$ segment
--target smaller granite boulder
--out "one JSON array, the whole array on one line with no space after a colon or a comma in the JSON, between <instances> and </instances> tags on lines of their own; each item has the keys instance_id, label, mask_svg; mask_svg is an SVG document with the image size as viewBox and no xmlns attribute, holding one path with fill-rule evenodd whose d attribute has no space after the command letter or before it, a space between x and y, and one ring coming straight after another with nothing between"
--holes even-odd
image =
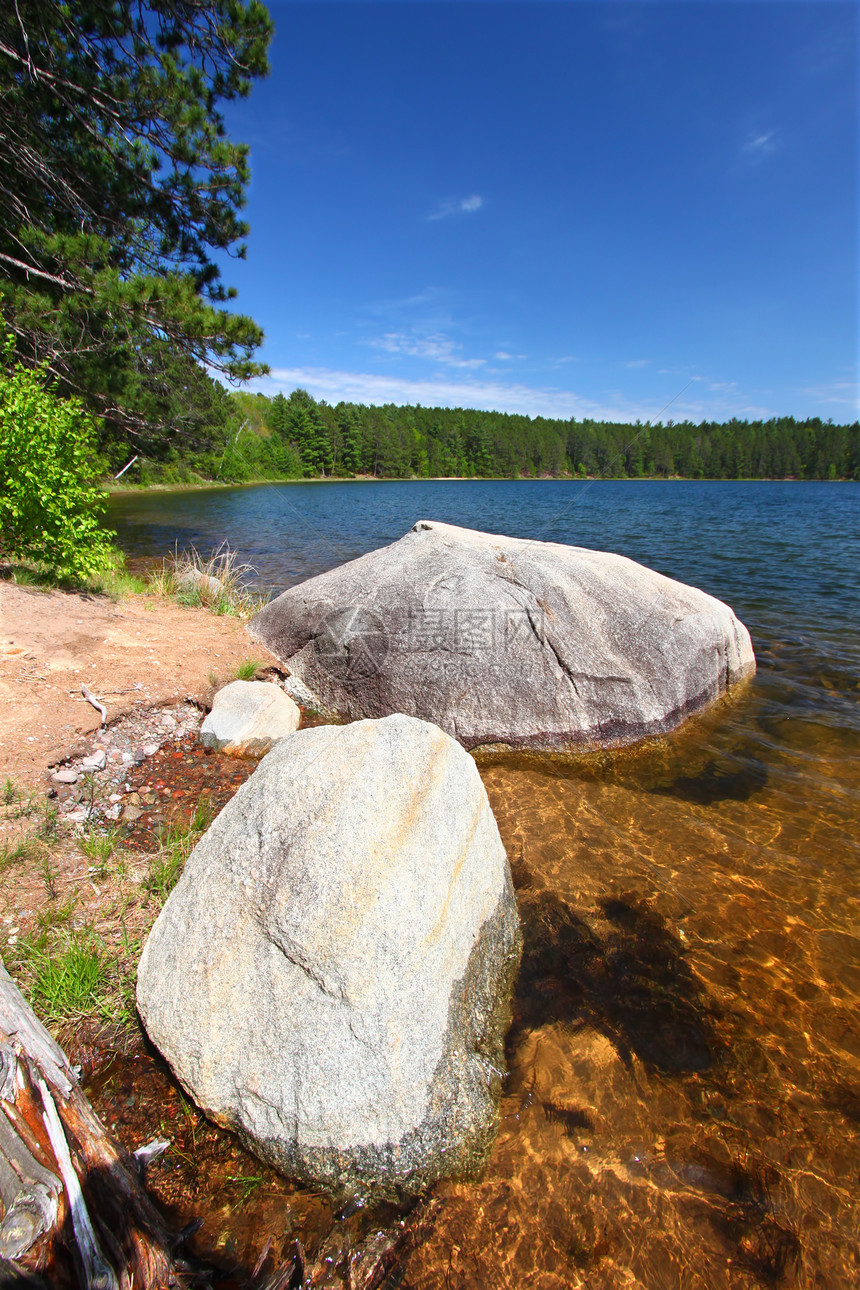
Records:
<instances>
[{"instance_id":1,"label":"smaller granite boulder","mask_svg":"<svg viewBox=\"0 0 860 1290\"><path fill-rule=\"evenodd\" d=\"M200 738L204 746L236 756L263 756L281 739L297 730L300 723L301 713L296 703L275 684L268 682L249 682L237 680L222 688L215 696L212 710L201 725Z\"/></svg>"},{"instance_id":2,"label":"smaller granite boulder","mask_svg":"<svg viewBox=\"0 0 860 1290\"><path fill-rule=\"evenodd\" d=\"M223 809L190 857L148 938L138 970L137 1001L145 1027L187 1090L213 1119L237 1132L250 1148L285 1174L340 1196L395 1198L416 1193L442 1176L468 1174L483 1165L495 1132L510 995L522 941L508 860L475 762L457 743L434 725L396 714L384 720L307 729L278 744Z\"/></svg>"},{"instance_id":3,"label":"smaller granite boulder","mask_svg":"<svg viewBox=\"0 0 860 1290\"><path fill-rule=\"evenodd\" d=\"M224 590L224 584L221 579L195 567L183 569L177 576L177 585L180 590L188 592L198 592L200 596L208 600L213 598L217 599Z\"/></svg>"}]
</instances>

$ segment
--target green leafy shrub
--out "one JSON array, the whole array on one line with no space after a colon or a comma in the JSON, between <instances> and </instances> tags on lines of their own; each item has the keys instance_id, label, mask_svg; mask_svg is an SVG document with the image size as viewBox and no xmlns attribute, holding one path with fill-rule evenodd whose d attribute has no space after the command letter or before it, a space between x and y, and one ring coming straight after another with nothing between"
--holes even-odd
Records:
<instances>
[{"instance_id":1,"label":"green leafy shrub","mask_svg":"<svg viewBox=\"0 0 860 1290\"><path fill-rule=\"evenodd\" d=\"M11 337L4 346L5 370L0 370L0 546L8 556L40 561L53 567L60 576L79 580L111 566L115 558L111 544L112 535L100 526L99 515L107 496L96 484L96 424L77 399L61 399L50 387L44 370L31 370L20 364L11 365Z\"/></svg>"}]
</instances>

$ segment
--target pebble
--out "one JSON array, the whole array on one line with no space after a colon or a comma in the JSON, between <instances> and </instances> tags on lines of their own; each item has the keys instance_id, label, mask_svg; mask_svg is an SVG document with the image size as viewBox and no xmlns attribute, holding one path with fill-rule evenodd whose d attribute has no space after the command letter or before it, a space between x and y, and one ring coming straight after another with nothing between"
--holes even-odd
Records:
<instances>
[{"instance_id":1,"label":"pebble","mask_svg":"<svg viewBox=\"0 0 860 1290\"><path fill-rule=\"evenodd\" d=\"M175 704L172 709L137 708L117 720L111 728L93 736L89 754L52 770L48 769L46 776L51 794L65 822L82 823L91 816L114 820L118 818L137 820L142 813L140 799L122 806L123 783L134 767L170 748L172 742L179 746L183 738L198 731L203 716L196 707L185 702ZM81 804L80 778L96 772L103 773L86 784L86 804ZM12 809L0 805L0 819ZM94 801L89 800L94 789ZM158 804L153 797L151 805Z\"/></svg>"}]
</instances>

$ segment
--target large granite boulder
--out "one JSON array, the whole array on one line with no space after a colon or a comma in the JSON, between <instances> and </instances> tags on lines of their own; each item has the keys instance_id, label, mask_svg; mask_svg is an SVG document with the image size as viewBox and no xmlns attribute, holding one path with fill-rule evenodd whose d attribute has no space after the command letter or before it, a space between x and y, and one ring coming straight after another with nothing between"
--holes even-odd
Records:
<instances>
[{"instance_id":1,"label":"large granite boulder","mask_svg":"<svg viewBox=\"0 0 860 1290\"><path fill-rule=\"evenodd\" d=\"M301 719L300 709L293 699L274 683L237 680L226 685L215 694L211 711L201 724L200 739L204 746L236 756L263 756L281 739L297 730Z\"/></svg>"},{"instance_id":2,"label":"large granite boulder","mask_svg":"<svg viewBox=\"0 0 860 1290\"><path fill-rule=\"evenodd\" d=\"M137 1003L147 1031L198 1104L282 1172L337 1194L395 1196L413 1193L443 1175L468 1172L483 1163L494 1133L510 990L519 958L520 933L508 862L478 771L469 755L437 727L398 714L383 720L303 730L277 744L223 810L194 851L150 934L138 970Z\"/></svg>"},{"instance_id":3,"label":"large granite boulder","mask_svg":"<svg viewBox=\"0 0 860 1290\"><path fill-rule=\"evenodd\" d=\"M321 707L352 717L379 717L396 710L433 721L468 747L493 743L537 748L570 745L604 747L670 731L756 670L749 632L722 601L617 555L557 544L498 536L423 520L399 541L293 587L266 606L250 623L249 630L318 696Z\"/></svg>"}]
</instances>

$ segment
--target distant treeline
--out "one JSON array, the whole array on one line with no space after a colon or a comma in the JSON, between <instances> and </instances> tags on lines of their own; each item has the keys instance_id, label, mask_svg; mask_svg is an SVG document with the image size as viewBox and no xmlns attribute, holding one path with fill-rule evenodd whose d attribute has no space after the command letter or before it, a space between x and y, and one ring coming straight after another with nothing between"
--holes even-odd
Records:
<instances>
[{"instance_id":1,"label":"distant treeline","mask_svg":"<svg viewBox=\"0 0 860 1290\"><path fill-rule=\"evenodd\" d=\"M710 479L783 478L860 480L860 422L842 426L816 418L800 421L788 416L761 421L637 423L567 420L461 409L318 402L300 388L288 397L234 394L218 402L223 411L207 442L198 442L194 451L174 445L141 466L141 483L199 478L241 482L251 479L349 477L401 478L446 476L497 477L705 478Z\"/></svg>"}]
</instances>

